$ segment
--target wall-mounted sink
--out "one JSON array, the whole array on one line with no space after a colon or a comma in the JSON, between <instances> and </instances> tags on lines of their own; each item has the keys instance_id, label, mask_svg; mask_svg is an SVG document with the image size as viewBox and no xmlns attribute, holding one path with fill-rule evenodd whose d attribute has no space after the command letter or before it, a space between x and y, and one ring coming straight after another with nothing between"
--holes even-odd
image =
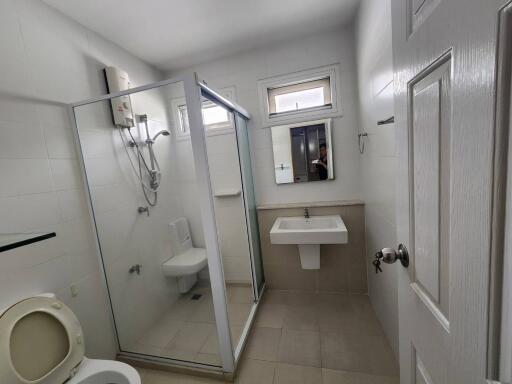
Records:
<instances>
[{"instance_id":1,"label":"wall-mounted sink","mask_svg":"<svg viewBox=\"0 0 512 384\"><path fill-rule=\"evenodd\" d=\"M278 217L275 221L270 232L270 239L272 244L298 244L302 268L305 269L320 269L320 244L343 244L348 242L348 231L342 219L339 215L330 215L328 216L296 217Z\"/></svg>"}]
</instances>

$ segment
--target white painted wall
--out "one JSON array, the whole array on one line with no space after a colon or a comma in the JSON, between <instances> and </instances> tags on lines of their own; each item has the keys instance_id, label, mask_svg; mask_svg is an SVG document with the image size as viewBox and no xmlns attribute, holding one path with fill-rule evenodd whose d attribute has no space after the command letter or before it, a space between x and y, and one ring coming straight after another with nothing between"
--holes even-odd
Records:
<instances>
[{"instance_id":1,"label":"white painted wall","mask_svg":"<svg viewBox=\"0 0 512 384\"><path fill-rule=\"evenodd\" d=\"M393 76L391 22L391 0L362 0L356 24L357 60L361 131L368 133L365 143L365 150L361 158L362 195L366 205L366 226L368 278L370 299L396 355L398 356L398 314L397 291L397 265L383 265L383 273L376 275L371 263L374 257L375 252L384 247L397 247L395 216L395 186L396 182L395 171L397 158L395 148L395 124L377 126L376 122L394 115L393 98Z\"/></svg>"},{"instance_id":2,"label":"white painted wall","mask_svg":"<svg viewBox=\"0 0 512 384\"><path fill-rule=\"evenodd\" d=\"M94 246L94 234L88 214L70 125L63 104L105 93L102 68L110 65L119 66L129 73L134 86L160 80L162 74L118 47L63 16L39 1L23 0L2 0L0 4L0 48L2 55L0 62L0 232L56 231L56 238L30 246L0 254L0 308L19 298L47 291L56 292L76 313L84 329L87 354L91 357L113 358L115 347L106 294L97 253ZM71 298L69 288L74 283L78 289L78 297Z\"/></svg>"},{"instance_id":3,"label":"white painted wall","mask_svg":"<svg viewBox=\"0 0 512 384\"><path fill-rule=\"evenodd\" d=\"M358 110L357 81L355 59L354 38L352 27L334 30L239 54L166 74L168 77L186 71L194 70L214 88L236 87L237 102L253 114L248 126L252 153L256 198L258 204L266 204L287 202L326 201L345 199L356 199L360 197L359 155L357 150ZM277 185L275 181L271 135L270 128L262 128L262 121L258 96L257 80L327 65L339 63L341 67L341 100L344 113L342 117L333 119L333 142L335 173L336 180L319 183L305 183L285 185Z\"/></svg>"},{"instance_id":4,"label":"white painted wall","mask_svg":"<svg viewBox=\"0 0 512 384\"><path fill-rule=\"evenodd\" d=\"M251 113L252 118L248 126L252 152L253 171L257 204L285 202L326 201L359 198L359 159L356 139L358 118L356 74L352 28L344 28L263 48L177 71L167 73L167 78L188 71L196 71L216 89L235 87L236 101ZM336 180L320 183L305 183L278 186L275 182L271 128L262 128L257 83L260 79L327 65L340 62L341 68L341 93L343 116L333 119L333 141ZM215 199L216 214L223 257L223 263L226 280L235 282L248 281L250 277L249 261L242 199L232 198L228 199ZM241 187L234 135L208 136L207 145L212 183L216 189ZM200 226L200 213L194 201L184 198L194 237L198 242L202 241L202 230ZM192 197L196 193L193 181L189 180L188 188ZM177 156L189 156L188 151L180 151Z\"/></svg>"}]
</instances>

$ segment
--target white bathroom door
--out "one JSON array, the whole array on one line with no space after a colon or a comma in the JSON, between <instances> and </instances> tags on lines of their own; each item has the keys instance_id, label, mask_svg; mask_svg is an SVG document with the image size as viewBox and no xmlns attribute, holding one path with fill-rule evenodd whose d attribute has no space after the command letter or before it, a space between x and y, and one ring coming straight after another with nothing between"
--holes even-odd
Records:
<instances>
[{"instance_id":1,"label":"white bathroom door","mask_svg":"<svg viewBox=\"0 0 512 384\"><path fill-rule=\"evenodd\" d=\"M392 0L395 103L398 160L397 189L397 239L408 248L410 263L407 269L398 262L391 268L399 268L398 279L400 370L402 384L456 384L485 383L487 378L488 312L492 231L493 175L496 50L498 17L505 0Z\"/></svg>"}]
</instances>

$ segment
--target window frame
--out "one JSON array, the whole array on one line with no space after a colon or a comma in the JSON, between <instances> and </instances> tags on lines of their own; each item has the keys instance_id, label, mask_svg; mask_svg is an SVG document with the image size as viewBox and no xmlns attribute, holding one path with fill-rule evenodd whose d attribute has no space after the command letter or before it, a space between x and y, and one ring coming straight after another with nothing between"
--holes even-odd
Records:
<instances>
[{"instance_id":1,"label":"window frame","mask_svg":"<svg viewBox=\"0 0 512 384\"><path fill-rule=\"evenodd\" d=\"M185 140L190 138L190 127L187 131L183 131L183 110L187 110L186 101L184 97L180 97L171 99L171 107L174 121L175 129L174 129L177 140ZM205 125L205 132L207 136L211 136L235 132L233 114L228 112L229 119L229 123L220 123ZM218 90L225 97L231 100L235 101L235 87L228 87ZM202 102L215 104L208 100Z\"/></svg>"},{"instance_id":2,"label":"window frame","mask_svg":"<svg viewBox=\"0 0 512 384\"><path fill-rule=\"evenodd\" d=\"M337 117L342 115L340 92L340 68L339 63L321 67L263 79L258 81L258 88L263 126L270 127L273 125L277 125L297 123L306 120L310 120ZM325 79L329 77L330 85L330 89L331 103L316 107L306 108L294 111L289 111L277 113L271 113L271 103L269 99L269 90L296 85L303 83Z\"/></svg>"}]
</instances>

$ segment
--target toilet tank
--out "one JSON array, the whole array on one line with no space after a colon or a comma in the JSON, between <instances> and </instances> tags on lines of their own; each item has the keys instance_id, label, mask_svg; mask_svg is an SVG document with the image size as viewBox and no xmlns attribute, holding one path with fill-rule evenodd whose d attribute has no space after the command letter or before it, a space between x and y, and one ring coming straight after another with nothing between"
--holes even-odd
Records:
<instances>
[{"instance_id":1,"label":"toilet tank","mask_svg":"<svg viewBox=\"0 0 512 384\"><path fill-rule=\"evenodd\" d=\"M188 220L185 218L180 218L169 224L169 228L171 241L171 248L173 256L175 256L183 253L187 250L193 247L189 229Z\"/></svg>"}]
</instances>

